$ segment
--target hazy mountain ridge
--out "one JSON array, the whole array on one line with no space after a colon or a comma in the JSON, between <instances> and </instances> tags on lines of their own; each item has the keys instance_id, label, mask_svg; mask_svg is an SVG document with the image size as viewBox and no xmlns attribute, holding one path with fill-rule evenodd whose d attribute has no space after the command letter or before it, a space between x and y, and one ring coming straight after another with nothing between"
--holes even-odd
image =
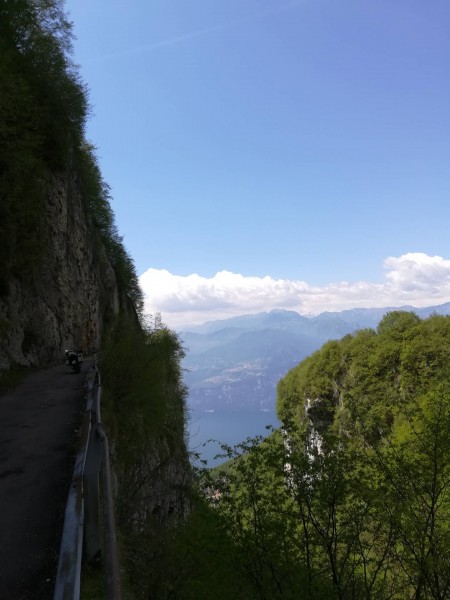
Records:
<instances>
[{"instance_id":1,"label":"hazy mountain ridge","mask_svg":"<svg viewBox=\"0 0 450 600\"><path fill-rule=\"evenodd\" d=\"M293 311L276 310L250 315L244 315L223 320L209 322L180 334L188 353L182 364L185 369L185 382L189 389L189 404L191 408L206 410L235 409L266 409L275 407L276 389L278 381L293 367L328 340L340 338L359 329L374 328L386 313L393 310L413 311L423 319L434 312L443 315L450 314L450 302L438 306L415 308L411 306L361 309L353 309L337 312L325 312L313 317L307 317Z\"/></svg>"}]
</instances>

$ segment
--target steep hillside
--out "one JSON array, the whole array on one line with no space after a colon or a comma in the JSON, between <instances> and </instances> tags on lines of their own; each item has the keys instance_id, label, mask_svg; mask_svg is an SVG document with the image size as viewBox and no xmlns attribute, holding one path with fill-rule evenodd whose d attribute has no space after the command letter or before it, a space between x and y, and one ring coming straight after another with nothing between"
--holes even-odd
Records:
<instances>
[{"instance_id":1,"label":"steep hillside","mask_svg":"<svg viewBox=\"0 0 450 600\"><path fill-rule=\"evenodd\" d=\"M118 235L109 201L109 191L100 174L92 148L84 139L84 125L88 109L85 89L70 59L70 26L66 19L60 2L33 3L26 0L3 3L0 7L0 75L2 82L0 101L0 143L2 150L0 161L0 370L16 365L40 365L61 360L66 347L79 347L88 353L98 348L105 326L121 310L140 311L141 297L133 264Z\"/></svg>"}]
</instances>

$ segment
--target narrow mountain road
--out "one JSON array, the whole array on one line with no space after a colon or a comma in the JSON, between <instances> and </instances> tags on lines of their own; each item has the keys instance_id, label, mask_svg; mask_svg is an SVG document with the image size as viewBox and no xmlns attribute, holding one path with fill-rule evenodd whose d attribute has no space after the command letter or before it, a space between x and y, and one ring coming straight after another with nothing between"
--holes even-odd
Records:
<instances>
[{"instance_id":1,"label":"narrow mountain road","mask_svg":"<svg viewBox=\"0 0 450 600\"><path fill-rule=\"evenodd\" d=\"M84 410L84 380L91 361L84 361L81 374L76 374L64 365L37 372L33 371L12 391L0 396L0 600L46 600L52 598L67 495L72 477L76 449L77 433Z\"/></svg>"}]
</instances>

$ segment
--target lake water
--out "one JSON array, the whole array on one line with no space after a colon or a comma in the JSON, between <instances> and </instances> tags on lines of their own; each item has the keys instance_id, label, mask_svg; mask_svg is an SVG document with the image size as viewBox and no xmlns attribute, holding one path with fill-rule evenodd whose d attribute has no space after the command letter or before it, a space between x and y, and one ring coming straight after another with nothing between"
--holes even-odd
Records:
<instances>
[{"instance_id":1,"label":"lake water","mask_svg":"<svg viewBox=\"0 0 450 600\"><path fill-rule=\"evenodd\" d=\"M189 447L191 451L200 453L202 459L208 460L208 467L219 464L226 459L214 459L215 455L221 452L219 443L225 443L232 446L243 441L248 437L253 437L259 435L267 436L270 432L265 429L268 424L276 428L281 425L276 416L275 410L259 411L218 411L210 412L191 410L188 426L189 434ZM210 438L218 442L207 442Z\"/></svg>"}]
</instances>

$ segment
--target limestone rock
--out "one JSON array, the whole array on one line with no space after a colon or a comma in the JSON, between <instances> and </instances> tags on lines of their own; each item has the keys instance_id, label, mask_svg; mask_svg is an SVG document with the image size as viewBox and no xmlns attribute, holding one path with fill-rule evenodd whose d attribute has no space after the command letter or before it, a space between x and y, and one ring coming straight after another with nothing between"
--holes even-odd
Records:
<instances>
[{"instance_id":1,"label":"limestone rock","mask_svg":"<svg viewBox=\"0 0 450 600\"><path fill-rule=\"evenodd\" d=\"M113 269L87 215L78 178L74 171L69 170L61 175L49 175L46 199L44 225L39 234L46 241L47 249L43 259L30 277L19 276L9 280L7 296L0 297L0 370L7 369L13 365L30 366L45 365L62 361L65 348L81 348L87 355L99 348L101 335L105 325L119 311L120 299Z\"/></svg>"}]
</instances>

